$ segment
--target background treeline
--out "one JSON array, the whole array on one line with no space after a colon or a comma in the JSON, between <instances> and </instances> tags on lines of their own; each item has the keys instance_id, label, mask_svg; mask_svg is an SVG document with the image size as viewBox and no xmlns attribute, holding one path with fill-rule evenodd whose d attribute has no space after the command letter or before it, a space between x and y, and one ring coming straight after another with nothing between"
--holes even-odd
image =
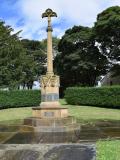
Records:
<instances>
[{"instance_id":1,"label":"background treeline","mask_svg":"<svg viewBox=\"0 0 120 160\"><path fill-rule=\"evenodd\" d=\"M75 26L72 28L67 30L61 39L53 38L54 65L54 69L55 73L60 75L61 81L61 90L66 90L64 89L70 86L95 86L101 75L105 75L108 71L112 70L113 75L120 75L120 64L118 63L120 60L120 6L115 6L107 9L98 15L93 27ZM13 35L13 29L9 26L7 26L4 22L0 21L0 88L19 89L21 85L24 88L32 89L33 83L35 80L39 81L39 76L45 73L46 69L46 40L38 41L25 39L21 40L19 37L19 32Z\"/></svg>"},{"instance_id":2,"label":"background treeline","mask_svg":"<svg viewBox=\"0 0 120 160\"><path fill-rule=\"evenodd\" d=\"M13 34L13 29L9 26L7 26L4 22L0 21L0 89L5 88L7 88L11 90L15 90L20 88L21 86L24 90L25 88L30 89L32 89L34 80L35 81L39 81L39 76L43 74L45 74L46 68L46 43L46 39L41 41L24 39L20 40L19 35L20 32ZM54 54L57 54L57 46L59 39L53 37L53 48Z\"/></svg>"},{"instance_id":3,"label":"background treeline","mask_svg":"<svg viewBox=\"0 0 120 160\"><path fill-rule=\"evenodd\" d=\"M109 8L102 12L103 13L98 14L97 19L92 28L81 26L75 26L72 28L67 30L64 35L60 41L58 45L59 52L60 52L56 57L54 62L56 67L57 72L61 77L61 84L62 90L66 90L64 89L71 86L95 86L101 75L104 75L111 70L112 70L113 76L118 75L120 75L120 8L119 6L115 6Z\"/></svg>"}]
</instances>

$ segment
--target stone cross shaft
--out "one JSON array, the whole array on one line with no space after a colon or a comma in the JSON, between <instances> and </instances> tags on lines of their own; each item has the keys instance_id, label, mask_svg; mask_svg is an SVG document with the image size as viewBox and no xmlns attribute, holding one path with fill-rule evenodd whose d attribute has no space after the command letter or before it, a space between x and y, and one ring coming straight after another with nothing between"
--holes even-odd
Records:
<instances>
[{"instance_id":1,"label":"stone cross shaft","mask_svg":"<svg viewBox=\"0 0 120 160\"><path fill-rule=\"evenodd\" d=\"M47 74L49 75L53 75L54 74L53 71L53 60L52 45L52 32L53 30L51 24L51 17L57 17L57 14L50 9L48 9L42 14L42 18L47 17L48 19L47 35Z\"/></svg>"},{"instance_id":2,"label":"stone cross shaft","mask_svg":"<svg viewBox=\"0 0 120 160\"><path fill-rule=\"evenodd\" d=\"M47 17L48 19L47 36L47 72L46 74L41 76L40 80L41 88L41 100L40 107L34 107L33 110L33 117L41 118L49 120L48 121L48 123L51 118L53 119L64 118L68 117L68 109L60 106L59 99L59 92L60 80L59 76L54 74L53 71L53 62L52 45L52 31L51 21L51 17L57 17L57 14L50 9L48 9L42 14L42 18Z\"/></svg>"}]
</instances>

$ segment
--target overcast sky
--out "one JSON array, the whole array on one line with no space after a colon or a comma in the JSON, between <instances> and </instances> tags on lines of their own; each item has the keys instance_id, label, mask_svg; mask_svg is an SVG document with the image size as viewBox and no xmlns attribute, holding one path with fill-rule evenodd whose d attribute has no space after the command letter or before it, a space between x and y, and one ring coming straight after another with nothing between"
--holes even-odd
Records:
<instances>
[{"instance_id":1,"label":"overcast sky","mask_svg":"<svg viewBox=\"0 0 120 160\"><path fill-rule=\"evenodd\" d=\"M47 19L43 19L41 18L41 14L48 8L54 9L52 10L56 12L57 12L58 16L57 18L53 18L52 22L54 30L53 35L59 37L60 37L64 34L65 30L75 25L92 26L96 20L97 14L101 12L105 9L111 6L113 6L120 5L120 0L0 0L0 19L6 22L6 24L11 25L15 30L15 32L21 30L23 30L21 34L22 37L24 38L40 40L44 38L46 38L46 33Z\"/></svg>"}]
</instances>

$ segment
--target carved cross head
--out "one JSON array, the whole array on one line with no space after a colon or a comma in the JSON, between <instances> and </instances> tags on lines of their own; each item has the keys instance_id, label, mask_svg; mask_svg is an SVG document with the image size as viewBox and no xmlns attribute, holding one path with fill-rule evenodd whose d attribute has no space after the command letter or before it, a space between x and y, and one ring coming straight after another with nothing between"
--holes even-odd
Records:
<instances>
[{"instance_id":1,"label":"carved cross head","mask_svg":"<svg viewBox=\"0 0 120 160\"><path fill-rule=\"evenodd\" d=\"M53 10L49 8L42 14L42 18L47 17L57 17L57 14L56 13L52 11Z\"/></svg>"}]
</instances>

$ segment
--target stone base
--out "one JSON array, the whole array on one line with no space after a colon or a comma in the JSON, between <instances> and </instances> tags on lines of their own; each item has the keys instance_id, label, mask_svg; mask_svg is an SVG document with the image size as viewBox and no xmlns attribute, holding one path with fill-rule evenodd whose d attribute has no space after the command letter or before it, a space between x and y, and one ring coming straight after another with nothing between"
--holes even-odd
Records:
<instances>
[{"instance_id":1,"label":"stone base","mask_svg":"<svg viewBox=\"0 0 120 160\"><path fill-rule=\"evenodd\" d=\"M49 118L51 119L44 118L40 119L42 118L31 117L24 119L24 125L26 126L30 126L34 128L34 132L37 133L35 132L44 133L51 133L55 132L53 133L58 133L58 137L59 135L59 133L74 133L75 131L79 131L80 129L80 124L76 123L76 119L73 117L69 117L71 116L64 118ZM21 130L24 130L24 127L22 127L23 129Z\"/></svg>"},{"instance_id":2,"label":"stone base","mask_svg":"<svg viewBox=\"0 0 120 160\"><path fill-rule=\"evenodd\" d=\"M48 118L46 119L51 118L63 118L68 117L68 108L58 107L60 106L54 107L47 107L43 106L45 107L39 106L41 107L36 107L32 108L32 113L33 117L40 118Z\"/></svg>"},{"instance_id":3,"label":"stone base","mask_svg":"<svg viewBox=\"0 0 120 160\"><path fill-rule=\"evenodd\" d=\"M61 106L59 102L60 101L52 101L50 102L41 102L40 106L38 107L43 108L61 108Z\"/></svg>"},{"instance_id":4,"label":"stone base","mask_svg":"<svg viewBox=\"0 0 120 160\"><path fill-rule=\"evenodd\" d=\"M77 123L75 118L71 116L69 116L65 118L54 118L48 119L44 118L40 119L42 118L29 117L24 119L24 125L26 126L41 127L41 126L44 127L42 126L47 127L52 127L65 126L69 126Z\"/></svg>"}]
</instances>

